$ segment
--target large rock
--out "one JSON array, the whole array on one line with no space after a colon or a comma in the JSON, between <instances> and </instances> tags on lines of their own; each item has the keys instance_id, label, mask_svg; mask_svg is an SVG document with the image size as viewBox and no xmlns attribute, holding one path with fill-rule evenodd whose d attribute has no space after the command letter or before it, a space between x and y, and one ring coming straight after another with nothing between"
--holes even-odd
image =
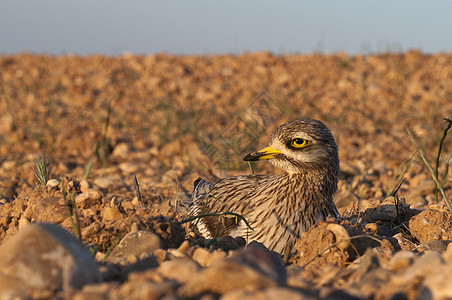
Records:
<instances>
[{"instance_id":1,"label":"large rock","mask_svg":"<svg viewBox=\"0 0 452 300\"><path fill-rule=\"evenodd\" d=\"M409 222L409 228L413 236L417 238L421 243L424 243L436 240L452 240L452 215L444 205L431 205L429 209L425 210L411 218Z\"/></svg>"},{"instance_id":2,"label":"large rock","mask_svg":"<svg viewBox=\"0 0 452 300\"><path fill-rule=\"evenodd\" d=\"M440 253L435 251L425 251L423 255L416 258L412 264L408 267L402 275L393 278L393 283L399 284L401 286L408 286L410 283L415 282L428 277L434 276L437 274L446 274L441 272L442 268L444 265L444 261L442 258Z\"/></svg>"},{"instance_id":3,"label":"large rock","mask_svg":"<svg viewBox=\"0 0 452 300\"><path fill-rule=\"evenodd\" d=\"M96 190L90 190L76 196L75 199L75 203L79 206L85 208L98 204L100 204L103 196L102 193Z\"/></svg>"},{"instance_id":4,"label":"large rock","mask_svg":"<svg viewBox=\"0 0 452 300\"><path fill-rule=\"evenodd\" d=\"M294 244L298 254L291 259L291 263L299 265L311 270L318 269L328 264L333 264L339 266L344 266L348 265L351 259L348 249L351 245L350 236L346 228L338 224L333 224L325 222L320 222L302 234L301 238ZM324 249L329 249L328 251L324 251ZM354 244L358 241L354 240Z\"/></svg>"},{"instance_id":5,"label":"large rock","mask_svg":"<svg viewBox=\"0 0 452 300\"><path fill-rule=\"evenodd\" d=\"M319 299L313 295L315 294L304 291L298 290L285 287L272 287L264 290L254 291L249 291L239 290L233 291L221 297L222 300L256 300L279 299L304 300Z\"/></svg>"},{"instance_id":6,"label":"large rock","mask_svg":"<svg viewBox=\"0 0 452 300\"><path fill-rule=\"evenodd\" d=\"M164 262L159 266L157 270L159 274L165 278L177 281L179 283L185 283L190 281L197 273L201 268L198 263L191 259L187 258L181 258L183 259L178 259Z\"/></svg>"},{"instance_id":7,"label":"large rock","mask_svg":"<svg viewBox=\"0 0 452 300\"><path fill-rule=\"evenodd\" d=\"M450 283L450 278L445 274L450 274L452 271L452 263L448 262L447 264L444 264L437 268L435 268L435 272L425 279L424 285L420 290L420 295L419 299L423 299L420 297L431 297L434 299L452 299L452 286Z\"/></svg>"},{"instance_id":8,"label":"large rock","mask_svg":"<svg viewBox=\"0 0 452 300\"><path fill-rule=\"evenodd\" d=\"M128 233L120 242L116 248L114 248L109 257L108 260L114 263L119 263L127 260L127 258L131 256L135 256L139 258L143 255L151 255L153 251L157 249L162 247L162 242L159 236L151 232L147 231L137 231Z\"/></svg>"},{"instance_id":9,"label":"large rock","mask_svg":"<svg viewBox=\"0 0 452 300\"><path fill-rule=\"evenodd\" d=\"M49 297L55 292L61 290L78 289L86 284L101 281L101 277L97 265L83 244L71 234L57 225L42 223L40 224L32 224L25 227L14 236L6 241L0 246L0 295L2 299L16 296L29 297Z\"/></svg>"},{"instance_id":10,"label":"large rock","mask_svg":"<svg viewBox=\"0 0 452 300\"><path fill-rule=\"evenodd\" d=\"M262 245L253 241L245 250L241 250L236 254L205 269L197 274L179 290L180 294L184 297L196 297L206 292L212 292L218 294L224 294L236 290L253 291L265 288L285 285L286 281L286 272L280 260L271 252Z\"/></svg>"},{"instance_id":11,"label":"large rock","mask_svg":"<svg viewBox=\"0 0 452 300\"><path fill-rule=\"evenodd\" d=\"M226 258L226 252L221 250L215 250L211 252L205 248L200 247L195 249L192 256L192 259L199 263L202 267L208 267L222 259Z\"/></svg>"},{"instance_id":12,"label":"large rock","mask_svg":"<svg viewBox=\"0 0 452 300\"><path fill-rule=\"evenodd\" d=\"M371 215L371 219L375 221L394 221L398 219L399 217L402 218L405 213L405 209L403 205L399 204L396 208L394 197L393 198L392 196L387 198L375 209Z\"/></svg>"},{"instance_id":13,"label":"large rock","mask_svg":"<svg viewBox=\"0 0 452 300\"><path fill-rule=\"evenodd\" d=\"M36 201L36 205L33 212L33 217L36 222L61 223L68 217L68 213L66 207L60 204L62 198L56 197L44 197Z\"/></svg>"}]
</instances>

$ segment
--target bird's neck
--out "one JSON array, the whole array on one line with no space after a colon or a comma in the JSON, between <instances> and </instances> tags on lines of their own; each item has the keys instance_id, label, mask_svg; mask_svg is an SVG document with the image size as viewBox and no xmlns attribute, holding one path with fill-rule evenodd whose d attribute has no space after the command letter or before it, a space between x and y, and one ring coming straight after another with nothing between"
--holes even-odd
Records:
<instances>
[{"instance_id":1,"label":"bird's neck","mask_svg":"<svg viewBox=\"0 0 452 300\"><path fill-rule=\"evenodd\" d=\"M332 173L330 168L322 168L302 173L289 173L287 172L282 175L285 180L289 180L294 182L296 186L300 189L306 189L307 183L312 190L312 192L319 193L328 198L332 198L332 195L336 192L337 188L337 182L338 174Z\"/></svg>"}]
</instances>

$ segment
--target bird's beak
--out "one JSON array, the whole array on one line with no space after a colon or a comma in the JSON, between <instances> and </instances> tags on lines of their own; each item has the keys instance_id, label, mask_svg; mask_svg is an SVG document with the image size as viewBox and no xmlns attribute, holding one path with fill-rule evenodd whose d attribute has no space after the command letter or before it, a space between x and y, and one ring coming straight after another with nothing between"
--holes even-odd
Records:
<instances>
[{"instance_id":1,"label":"bird's beak","mask_svg":"<svg viewBox=\"0 0 452 300\"><path fill-rule=\"evenodd\" d=\"M242 159L245 161L255 161L260 160L271 159L275 157L275 155L282 153L280 151L275 149L272 147L268 147L261 150L251 153L247 155Z\"/></svg>"}]
</instances>

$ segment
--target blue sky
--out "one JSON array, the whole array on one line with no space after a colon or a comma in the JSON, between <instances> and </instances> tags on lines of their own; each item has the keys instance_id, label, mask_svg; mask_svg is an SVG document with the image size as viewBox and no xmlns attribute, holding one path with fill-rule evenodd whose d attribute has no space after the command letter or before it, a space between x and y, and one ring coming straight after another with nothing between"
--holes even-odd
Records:
<instances>
[{"instance_id":1,"label":"blue sky","mask_svg":"<svg viewBox=\"0 0 452 300\"><path fill-rule=\"evenodd\" d=\"M362 53L366 54L385 51L404 51L415 48L427 53L452 52L452 1L385 0L379 1L349 0L320 0L314 1L292 0L269 1L263 0L230 0L226 1L206 0L164 0L160 1L128 0L79 0L75 1L59 0L0 0L0 55L21 52L49 53L54 55L73 53L84 55L94 53L112 55L119 55L127 51L138 54L145 54L161 52L177 54L195 54L238 53L260 51L270 51L276 53L309 53L314 52L329 53L343 51L350 54Z\"/></svg>"}]
</instances>

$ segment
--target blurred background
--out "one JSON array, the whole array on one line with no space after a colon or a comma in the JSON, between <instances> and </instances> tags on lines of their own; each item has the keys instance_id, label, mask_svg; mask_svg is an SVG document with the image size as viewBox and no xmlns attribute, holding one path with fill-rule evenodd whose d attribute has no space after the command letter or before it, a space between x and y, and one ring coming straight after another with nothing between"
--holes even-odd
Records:
<instances>
[{"instance_id":1,"label":"blurred background","mask_svg":"<svg viewBox=\"0 0 452 300\"><path fill-rule=\"evenodd\" d=\"M55 55L73 53L82 55L93 54L121 55L126 51L136 54L163 53L182 54L219 54L226 53L239 54L244 52L269 51L277 54L286 53L334 53L343 51L349 54L370 54L380 52L401 52L416 48L425 53L447 52L452 50L452 1L368 1L346 0L298 1L294 0L280 1L251 0L245 1L208 1L204 0L178 1L171 0L153 1L82 0L78 1L45 0L37 1L26 0L10 1L1 0L0 5L0 54L23 52L46 53Z\"/></svg>"}]
</instances>

